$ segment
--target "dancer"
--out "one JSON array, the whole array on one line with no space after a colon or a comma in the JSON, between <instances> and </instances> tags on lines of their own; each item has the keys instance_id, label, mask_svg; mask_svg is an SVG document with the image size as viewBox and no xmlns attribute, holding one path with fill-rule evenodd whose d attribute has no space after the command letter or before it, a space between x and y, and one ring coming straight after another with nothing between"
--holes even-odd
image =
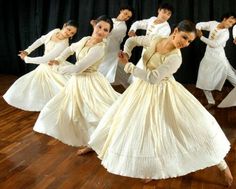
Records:
<instances>
[{"instance_id":1,"label":"dancer","mask_svg":"<svg viewBox=\"0 0 236 189\"><path fill-rule=\"evenodd\" d=\"M208 104L205 108L210 108L215 105L215 101L211 91L216 90L222 91L221 90L227 78L233 86L236 86L236 75L235 71L230 64L225 54L224 48L229 37L229 33L228 28L232 27L236 23L236 18L234 13L228 13L224 15L223 14L221 22L213 21L205 22L201 22L196 25L196 28L200 30L205 30L210 32L208 38L201 35L200 39L207 45L204 57L203 58L200 63L197 80L196 87L202 89L207 99Z\"/></svg>"},{"instance_id":2,"label":"dancer","mask_svg":"<svg viewBox=\"0 0 236 189\"><path fill-rule=\"evenodd\" d=\"M222 101L218 106L220 108L224 108L236 106L236 88L234 88ZM233 33L233 37L234 41L233 39L234 44L236 44L236 24L233 28L232 33Z\"/></svg>"},{"instance_id":3,"label":"dancer","mask_svg":"<svg viewBox=\"0 0 236 189\"><path fill-rule=\"evenodd\" d=\"M88 141L90 136L98 124L103 115L116 99L119 95L111 86L105 77L97 71L99 64L101 63L104 56L105 48L105 44L103 41L108 35L112 29L113 24L111 19L104 15L100 17L96 20L96 24L93 31L92 36L82 38L79 42L74 43L63 52L57 59L49 62L53 64L54 70L56 67L61 74L73 74L64 89L47 103L41 112L37 120L33 130L37 132L46 134L59 140L66 144L74 146L84 146L84 148L77 150L79 155L87 152L91 150L88 146ZM74 53L76 53L76 57L77 61L75 65L60 66L61 63ZM59 66L55 65L59 63Z\"/></svg>"},{"instance_id":4,"label":"dancer","mask_svg":"<svg viewBox=\"0 0 236 189\"><path fill-rule=\"evenodd\" d=\"M171 29L169 23L167 22L170 18L174 11L174 9L172 5L168 3L163 3L159 6L158 10L158 14L157 17L154 16L148 19L146 19L134 22L131 26L130 30L128 34L131 37L136 36L136 30L140 29L145 30L146 30L146 36L153 35L157 35L165 37L170 35L169 34L171 33ZM143 68L143 64L142 57L141 57L136 66L140 68ZM132 75L129 79L129 83L131 83L134 81L134 77ZM142 56L145 51L145 47L142 52Z\"/></svg>"},{"instance_id":5,"label":"dancer","mask_svg":"<svg viewBox=\"0 0 236 189\"><path fill-rule=\"evenodd\" d=\"M69 78L57 73L53 72L50 66L47 65L48 61L53 59L57 57L63 50L69 46L69 38L75 35L77 31L78 25L75 21L70 20L64 24L62 29L55 29L51 31L47 34L42 36L26 49L19 52L19 57L27 63L38 64L40 65L34 70L28 73L17 79L4 95L3 97L7 103L15 107L23 110L32 111L40 111L47 102L61 90L66 82ZM45 47L44 55L37 57L30 57L29 54L36 49L43 44Z\"/></svg>"},{"instance_id":6,"label":"dancer","mask_svg":"<svg viewBox=\"0 0 236 189\"><path fill-rule=\"evenodd\" d=\"M195 39L196 35L195 25L187 19L178 24L171 35L167 38L158 37L154 38L150 38L150 36L129 38L126 42L124 47L124 51L119 54L121 62L125 63L125 71L132 74L138 78L120 97L110 108L101 120L97 128L91 137L89 144L96 152L101 160L102 165L110 172L119 175L137 178L148 179L161 179L180 176L201 169L215 165L218 165L225 175L228 186L232 183L232 175L226 163L223 159L230 149L230 144L214 117L210 114L192 94L173 78L173 74L177 71L181 64L182 60L180 49L186 47ZM145 69L141 69L128 62L126 56L131 57L131 50L136 46L144 46L148 48L143 55Z\"/></svg>"},{"instance_id":7,"label":"dancer","mask_svg":"<svg viewBox=\"0 0 236 189\"><path fill-rule=\"evenodd\" d=\"M122 79L122 75L120 75L116 76L118 64L118 56L117 56L120 50L120 46L123 40L126 35L127 29L126 21L127 21L132 17L133 13L133 9L127 6L121 8L119 14L116 18L112 18L113 24L113 29L109 35L108 40L107 48L105 56L103 62L99 67L99 71L106 77L112 85L115 81L116 78L116 84L121 84L125 86L127 85L127 80L128 76L126 79ZM123 73L123 75L128 75L125 73Z\"/></svg>"}]
</instances>

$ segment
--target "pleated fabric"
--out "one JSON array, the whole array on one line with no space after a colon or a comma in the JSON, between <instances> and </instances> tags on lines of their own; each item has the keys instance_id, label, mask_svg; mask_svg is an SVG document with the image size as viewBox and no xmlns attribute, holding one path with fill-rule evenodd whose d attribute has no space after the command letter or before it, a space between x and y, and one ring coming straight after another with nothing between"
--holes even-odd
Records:
<instances>
[{"instance_id":1,"label":"pleated fabric","mask_svg":"<svg viewBox=\"0 0 236 189\"><path fill-rule=\"evenodd\" d=\"M97 126L100 120L104 114L119 96L119 93L115 92L114 90L104 76L98 72L87 73L85 72L78 75L72 76L63 90L51 100L48 102L41 112L37 120L33 130L37 132L46 134L55 138L66 144L74 146L86 146L91 135Z\"/></svg>"},{"instance_id":2,"label":"pleated fabric","mask_svg":"<svg viewBox=\"0 0 236 189\"><path fill-rule=\"evenodd\" d=\"M50 66L46 64L40 64L36 69L24 75L15 81L13 84L3 96L3 97L8 104L17 108L28 111L41 111L45 104L53 97L64 87L65 83L69 80L70 76L65 76L54 72Z\"/></svg>"},{"instance_id":3,"label":"pleated fabric","mask_svg":"<svg viewBox=\"0 0 236 189\"><path fill-rule=\"evenodd\" d=\"M230 144L215 119L184 87L172 78L171 78L158 85L153 85L139 79L125 91L125 93L118 99L104 116L97 128L91 137L89 144L96 152L102 161L102 164L109 172L120 175L138 178L145 178L158 179L181 176L194 171L218 164L225 156L230 148Z\"/></svg>"}]
</instances>

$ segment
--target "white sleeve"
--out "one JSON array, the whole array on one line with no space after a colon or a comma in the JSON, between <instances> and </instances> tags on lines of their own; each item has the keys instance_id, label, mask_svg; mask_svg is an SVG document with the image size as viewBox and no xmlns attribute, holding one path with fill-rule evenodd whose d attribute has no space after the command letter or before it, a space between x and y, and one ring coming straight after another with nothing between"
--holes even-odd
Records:
<instances>
[{"instance_id":1,"label":"white sleeve","mask_svg":"<svg viewBox=\"0 0 236 189\"><path fill-rule=\"evenodd\" d=\"M196 29L201 30L211 31L210 30L210 26L212 22L213 21L208 21L210 22L200 22L196 24Z\"/></svg>"},{"instance_id":2,"label":"white sleeve","mask_svg":"<svg viewBox=\"0 0 236 189\"><path fill-rule=\"evenodd\" d=\"M123 40L126 34L127 28L121 27L119 28L117 28L115 32L113 33L115 34L110 33L115 36L112 36L118 41L119 41L120 44Z\"/></svg>"},{"instance_id":3,"label":"white sleeve","mask_svg":"<svg viewBox=\"0 0 236 189\"><path fill-rule=\"evenodd\" d=\"M39 39L38 39L26 49L23 51L25 51L29 54L43 44L44 44L47 38L47 36L51 34L51 32L50 32L46 35L41 36Z\"/></svg>"},{"instance_id":4,"label":"white sleeve","mask_svg":"<svg viewBox=\"0 0 236 189\"><path fill-rule=\"evenodd\" d=\"M49 53L42 55L44 56L34 57L30 57L26 56L24 60L26 63L41 64L47 64L49 61L54 59L59 56L62 51L67 47L66 43L58 43Z\"/></svg>"},{"instance_id":5,"label":"white sleeve","mask_svg":"<svg viewBox=\"0 0 236 189\"><path fill-rule=\"evenodd\" d=\"M212 40L203 36L199 39L204 42L206 44L213 48L215 48L225 46L226 41L229 39L229 34L227 33L223 33L216 39Z\"/></svg>"},{"instance_id":6,"label":"white sleeve","mask_svg":"<svg viewBox=\"0 0 236 189\"><path fill-rule=\"evenodd\" d=\"M236 36L236 24L233 28L233 37L235 40Z\"/></svg>"},{"instance_id":7,"label":"white sleeve","mask_svg":"<svg viewBox=\"0 0 236 189\"><path fill-rule=\"evenodd\" d=\"M124 45L124 52L128 54L130 58L132 54L131 51L132 51L134 47L139 46L147 47L151 45L150 44L152 40L155 37L151 35L152 36L139 36L131 37L127 39Z\"/></svg>"},{"instance_id":8,"label":"white sleeve","mask_svg":"<svg viewBox=\"0 0 236 189\"><path fill-rule=\"evenodd\" d=\"M84 58L80 61L75 64L77 65L62 66L64 67L59 68L59 72L63 74L68 73L66 74L76 73L80 73L82 72L92 65L98 61L103 58L104 54L104 48L100 46L94 46L96 47L92 47Z\"/></svg>"},{"instance_id":9,"label":"white sleeve","mask_svg":"<svg viewBox=\"0 0 236 189\"><path fill-rule=\"evenodd\" d=\"M76 43L74 43L68 47L57 57L54 59L56 60L61 64L62 63L70 56L74 54L75 52L74 45L75 47Z\"/></svg>"},{"instance_id":10,"label":"white sleeve","mask_svg":"<svg viewBox=\"0 0 236 189\"><path fill-rule=\"evenodd\" d=\"M144 70L137 67L131 63L126 64L125 68L124 69L126 73L130 73L136 77L137 77L152 84L156 84L160 83L160 81L167 77L169 77L175 73L181 65L182 61L181 57L178 55L172 55L168 57L167 58L163 64L158 67L158 68L151 71L149 70Z\"/></svg>"},{"instance_id":11,"label":"white sleeve","mask_svg":"<svg viewBox=\"0 0 236 189\"><path fill-rule=\"evenodd\" d=\"M146 30L148 26L149 19L142 19L144 20L137 21L132 24L129 31L133 30L134 31L136 32L136 30L141 29Z\"/></svg>"}]
</instances>

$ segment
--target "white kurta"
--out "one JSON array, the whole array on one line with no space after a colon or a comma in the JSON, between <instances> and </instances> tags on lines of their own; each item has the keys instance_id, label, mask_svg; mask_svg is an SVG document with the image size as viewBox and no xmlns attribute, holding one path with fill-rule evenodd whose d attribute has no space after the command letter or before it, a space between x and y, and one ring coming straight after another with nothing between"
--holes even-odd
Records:
<instances>
[{"instance_id":1,"label":"white kurta","mask_svg":"<svg viewBox=\"0 0 236 189\"><path fill-rule=\"evenodd\" d=\"M205 30L210 32L208 38L207 38L203 36L200 38L205 44L207 44L206 50L203 58L200 63L196 87L197 87L204 90L221 90L229 72L232 72L234 76L231 76L236 78L235 72L231 65L230 65L225 53L224 48L228 39L229 39L229 33L228 29L217 29L217 25L220 23L215 21L211 21L209 22L201 22L196 25L196 28L200 30Z\"/></svg>"},{"instance_id":2,"label":"white kurta","mask_svg":"<svg viewBox=\"0 0 236 189\"><path fill-rule=\"evenodd\" d=\"M235 24L232 31L233 35L234 40L236 37L236 26Z\"/></svg>"},{"instance_id":3,"label":"white kurta","mask_svg":"<svg viewBox=\"0 0 236 189\"><path fill-rule=\"evenodd\" d=\"M122 42L126 34L127 28L126 23L123 21L118 21L117 19L113 18L112 20L114 24L113 27L113 29L109 35L108 39L108 44L106 50L105 56L103 61L99 67L99 71L107 78L110 83L113 83L115 80L117 67L118 65L118 53L120 50L120 45Z\"/></svg>"},{"instance_id":4,"label":"white kurta","mask_svg":"<svg viewBox=\"0 0 236 189\"><path fill-rule=\"evenodd\" d=\"M171 29L169 24L167 21L160 24L155 24L154 21L158 18L156 17L151 17L151 18L138 21L134 22L131 27L130 30L131 32L131 30L135 31L139 29L146 30L146 36L153 35L155 35L165 37L169 36L171 32ZM141 57L136 66L140 68L143 68L143 64L142 57ZM131 83L134 81L134 77L132 74L129 79L129 83ZM142 52L142 56L145 51L145 47Z\"/></svg>"},{"instance_id":5,"label":"white kurta","mask_svg":"<svg viewBox=\"0 0 236 189\"><path fill-rule=\"evenodd\" d=\"M236 88L234 88L222 101L218 106L219 108L223 108L236 106ZM236 37L236 24L233 28L232 32L234 40Z\"/></svg>"},{"instance_id":6,"label":"white kurta","mask_svg":"<svg viewBox=\"0 0 236 189\"><path fill-rule=\"evenodd\" d=\"M162 36L164 37L169 35L171 31L171 29L167 21L160 24L155 24L154 21L158 18L156 17L152 17L148 19L142 19L144 20L137 21L132 24L130 28L130 32L131 30L135 31L139 29L146 30L146 35L157 35Z\"/></svg>"},{"instance_id":7,"label":"white kurta","mask_svg":"<svg viewBox=\"0 0 236 189\"><path fill-rule=\"evenodd\" d=\"M102 164L109 172L120 175L138 178L160 179L179 176L220 163L230 149L230 144L214 117L209 113L193 95L174 79L173 75L181 65L182 60L180 50L175 49L171 52L164 54L160 54L155 51L156 45L163 38L151 39L136 37L126 41L125 50L129 55L133 47L139 45L149 46L143 56L145 70L138 68L129 62L125 67L126 71L138 77L110 108L101 120L97 128L92 135L89 144L96 152L102 161Z\"/></svg>"},{"instance_id":8,"label":"white kurta","mask_svg":"<svg viewBox=\"0 0 236 189\"><path fill-rule=\"evenodd\" d=\"M70 65L62 67L59 67L59 71L65 69L69 69L74 74L62 91L48 102L40 113L33 130L37 132L46 134L55 138L66 144L74 146L86 146L91 135L97 126L100 120L104 114L117 98L119 95L111 86L105 77L101 73L97 72L98 67L101 63L104 56L104 52L105 44L102 42L90 47L84 46L90 37L85 37L78 42L73 44L64 51L57 59L59 62L63 62L70 55L76 53L76 58L77 60L76 65Z\"/></svg>"},{"instance_id":9,"label":"white kurta","mask_svg":"<svg viewBox=\"0 0 236 189\"><path fill-rule=\"evenodd\" d=\"M33 51L40 46L44 44L45 48L44 55L39 57L28 57L30 56L25 57L25 62L28 63L39 64L39 66L34 70L24 75L15 81L13 84L3 96L7 103L17 108L30 111L40 111L46 103L62 89L69 78L68 76L64 76L60 74L54 72L49 65L47 65L48 61L56 58L64 49L68 47L69 44L67 39L55 42L51 40L52 35L60 31L60 29L55 29L50 32L46 35L43 35L30 46L26 50L29 54Z\"/></svg>"}]
</instances>

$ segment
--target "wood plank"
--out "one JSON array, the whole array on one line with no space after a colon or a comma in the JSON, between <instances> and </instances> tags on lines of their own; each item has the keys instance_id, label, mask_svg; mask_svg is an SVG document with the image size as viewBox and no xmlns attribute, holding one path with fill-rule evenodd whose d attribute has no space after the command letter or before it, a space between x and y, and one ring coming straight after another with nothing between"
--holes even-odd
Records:
<instances>
[{"instance_id":1,"label":"wood plank","mask_svg":"<svg viewBox=\"0 0 236 189\"><path fill-rule=\"evenodd\" d=\"M34 132L32 129L38 116L38 113L19 110L7 104L1 96L0 99L0 189L73 189L77 188L82 189L225 189L224 183L219 171L216 167L212 167L202 170L180 177L168 179L155 180L147 183L140 179L124 177L108 173L105 168L101 165L99 160L94 152L88 154L84 156L76 156L77 148L66 145L51 137ZM215 107L208 111L217 119L231 143L232 148L226 158L227 162L231 169L233 176L236 178L236 108L231 108L219 109ZM10 75L0 75L0 95L3 95L8 88L18 78ZM201 90L196 89L194 85L184 85L202 104L206 104L206 100ZM222 92L213 92L218 104L233 87L225 86ZM125 90L120 86L116 86L115 89L121 93ZM231 188L236 188L236 182L234 182Z\"/></svg>"}]
</instances>

